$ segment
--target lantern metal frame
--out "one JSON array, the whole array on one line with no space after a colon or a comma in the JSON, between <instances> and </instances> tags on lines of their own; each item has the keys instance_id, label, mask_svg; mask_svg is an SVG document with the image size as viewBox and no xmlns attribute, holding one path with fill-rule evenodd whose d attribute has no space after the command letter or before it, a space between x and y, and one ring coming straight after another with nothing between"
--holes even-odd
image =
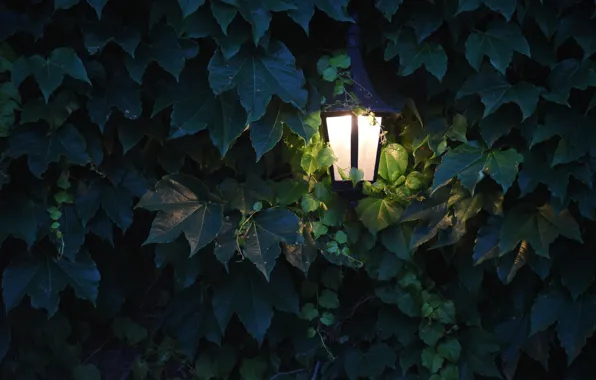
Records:
<instances>
[{"instance_id":1,"label":"lantern metal frame","mask_svg":"<svg viewBox=\"0 0 596 380\"><path fill-rule=\"evenodd\" d=\"M347 53L351 61L349 72L353 84L345 90L352 93L358 101L357 106L369 110L386 121L388 116L400 114L403 108L403 103L399 109L388 105L376 94L368 75L360 50L360 30L357 23L358 19L357 15L353 14L355 22L349 27L346 38L347 46ZM352 168L358 168L359 156L358 158L359 136L358 117L353 111L355 105L348 105L336 97L333 104L322 112L323 133L326 143L330 142L327 123L327 117L351 115L351 140L350 159ZM335 171L332 164L331 173L332 187L334 191L341 192L347 197L353 200L360 197L362 181L355 188L350 180L346 180L335 178ZM381 152L382 136L382 128L381 128L374 165L373 182L377 180Z\"/></svg>"}]
</instances>

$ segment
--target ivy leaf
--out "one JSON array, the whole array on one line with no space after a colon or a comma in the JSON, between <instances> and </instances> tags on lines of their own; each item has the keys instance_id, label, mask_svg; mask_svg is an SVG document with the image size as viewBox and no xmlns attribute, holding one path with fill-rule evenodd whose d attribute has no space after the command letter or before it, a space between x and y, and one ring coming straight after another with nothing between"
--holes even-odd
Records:
<instances>
[{"instance_id":1,"label":"ivy leaf","mask_svg":"<svg viewBox=\"0 0 596 380\"><path fill-rule=\"evenodd\" d=\"M393 224L397 223L402 214L403 210L400 206L388 199L370 198L371 197L360 200L355 210L359 218L371 234L375 235L380 231Z\"/></svg>"},{"instance_id":2,"label":"ivy leaf","mask_svg":"<svg viewBox=\"0 0 596 380\"><path fill-rule=\"evenodd\" d=\"M9 147L8 156L15 158L26 155L31 172L40 179L44 174L49 164L57 162L64 156L70 162L77 165L86 165L90 160L89 156L86 150L86 143L85 139L77 129L71 124L67 124L55 131L49 131L40 125L22 126L12 134L9 140Z\"/></svg>"},{"instance_id":3,"label":"ivy leaf","mask_svg":"<svg viewBox=\"0 0 596 380\"><path fill-rule=\"evenodd\" d=\"M543 292L536 297L533 304L530 317L531 321L531 327L530 336L545 330L557 321L562 310L566 303L566 296L560 286L551 286L544 292Z\"/></svg>"},{"instance_id":4,"label":"ivy leaf","mask_svg":"<svg viewBox=\"0 0 596 380\"><path fill-rule=\"evenodd\" d=\"M339 300L336 293L327 289L324 289L322 293L319 295L318 300L319 305L325 308L332 309L339 307Z\"/></svg>"},{"instance_id":5,"label":"ivy leaf","mask_svg":"<svg viewBox=\"0 0 596 380\"><path fill-rule=\"evenodd\" d=\"M256 210L253 209L253 205L258 202L262 202L273 203L273 193L268 183L265 182L258 177L257 176L249 175L246 181L242 183L239 183L231 178L225 179L219 186L219 187L228 203L228 209L240 211L244 216Z\"/></svg>"},{"instance_id":6,"label":"ivy leaf","mask_svg":"<svg viewBox=\"0 0 596 380\"><path fill-rule=\"evenodd\" d=\"M178 0L179 5L182 11L183 17L185 18L187 17L196 11L205 3L205 0Z\"/></svg>"},{"instance_id":7,"label":"ivy leaf","mask_svg":"<svg viewBox=\"0 0 596 380\"><path fill-rule=\"evenodd\" d=\"M499 254L499 243L502 224L502 218L492 216L489 218L486 224L480 227L475 243L473 254L473 259L476 265L481 263L486 260L495 257Z\"/></svg>"},{"instance_id":8,"label":"ivy leaf","mask_svg":"<svg viewBox=\"0 0 596 380\"><path fill-rule=\"evenodd\" d=\"M81 252L73 262L67 259L54 259L48 255L28 254L19 256L3 271L3 298L8 311L17 306L25 295L30 296L31 306L37 309L45 308L51 318L58 310L60 298L59 294L67 285L71 287L78 298L89 300L94 304L97 297L100 278L100 274L95 263L87 252Z\"/></svg>"},{"instance_id":9,"label":"ivy leaf","mask_svg":"<svg viewBox=\"0 0 596 380\"><path fill-rule=\"evenodd\" d=\"M549 258L549 245L560 235L577 241L582 242L581 234L577 223L568 210L564 210L558 213L554 211L551 205L547 204L537 208L529 207L525 204L521 204L506 213L501 233L500 250L504 253L512 251L521 241L527 241L538 255Z\"/></svg>"},{"instance_id":10,"label":"ivy leaf","mask_svg":"<svg viewBox=\"0 0 596 380\"><path fill-rule=\"evenodd\" d=\"M582 351L588 338L592 336L596 328L596 297L591 294L585 294L579 300L575 301L568 299L566 303L560 310L559 322L557 329L559 340L567 355L567 362L569 366Z\"/></svg>"},{"instance_id":11,"label":"ivy leaf","mask_svg":"<svg viewBox=\"0 0 596 380\"><path fill-rule=\"evenodd\" d=\"M246 129L246 115L238 100L236 95L229 91L218 96L214 96L208 84L205 71L194 66L189 66L182 72L179 83L169 83L159 97L156 98L152 115L154 116L163 109L173 105L170 123L170 138L178 138L196 133L208 127L212 141L224 157L232 143Z\"/></svg>"},{"instance_id":12,"label":"ivy leaf","mask_svg":"<svg viewBox=\"0 0 596 380\"><path fill-rule=\"evenodd\" d=\"M378 174L387 181L391 181L405 174L409 160L409 155L405 148L402 145L394 143L384 146L380 155Z\"/></svg>"},{"instance_id":13,"label":"ivy leaf","mask_svg":"<svg viewBox=\"0 0 596 380\"><path fill-rule=\"evenodd\" d=\"M95 22L86 24L83 30L84 43L86 48L90 55L94 55L99 53L103 50L105 46L111 42L118 44L126 53L133 57L135 56L135 52L141 40L141 35L138 30L120 24L116 22L107 22Z\"/></svg>"},{"instance_id":14,"label":"ivy leaf","mask_svg":"<svg viewBox=\"0 0 596 380\"><path fill-rule=\"evenodd\" d=\"M107 82L107 88L103 91L98 89L92 92L92 95L87 104L87 107L91 121L98 125L102 132L112 112L112 107L117 107L126 118L133 120L138 119L142 113L141 94L140 87L131 79L129 75L121 71L115 71L113 77Z\"/></svg>"},{"instance_id":15,"label":"ivy leaf","mask_svg":"<svg viewBox=\"0 0 596 380\"><path fill-rule=\"evenodd\" d=\"M191 286L195 283L197 277L200 273L202 264L200 261L202 255L195 255L189 258L188 249L188 245L184 240L178 239L171 243L157 245L155 249L155 255L154 260L156 267L163 268L168 264L172 264L174 270L176 281L180 286L182 288L187 288Z\"/></svg>"},{"instance_id":16,"label":"ivy leaf","mask_svg":"<svg viewBox=\"0 0 596 380\"><path fill-rule=\"evenodd\" d=\"M268 361L260 356L255 358L248 358L243 360L239 370L241 378L244 380L257 380L265 378L265 374L267 370L268 366Z\"/></svg>"},{"instance_id":17,"label":"ivy leaf","mask_svg":"<svg viewBox=\"0 0 596 380\"><path fill-rule=\"evenodd\" d=\"M244 253L247 258L253 262L258 269L265 277L268 280L277 258L281 252L280 243L283 242L294 245L302 242L302 237L299 233L299 220L297 216L288 210L279 208L272 208L256 213L249 226L245 239Z\"/></svg>"},{"instance_id":18,"label":"ivy leaf","mask_svg":"<svg viewBox=\"0 0 596 380\"><path fill-rule=\"evenodd\" d=\"M466 81L456 95L456 100L464 96L478 94L485 107L483 117L486 117L499 109L503 104L511 102L517 104L520 108L523 116L522 121L526 119L532 115L536 108L538 101L543 89L527 82L520 82L514 85L509 84L503 76L495 72L491 72L487 70L483 70Z\"/></svg>"},{"instance_id":19,"label":"ivy leaf","mask_svg":"<svg viewBox=\"0 0 596 380\"><path fill-rule=\"evenodd\" d=\"M273 303L267 285L266 281L253 270L244 269L226 277L224 282L219 284L215 287L212 300L213 308L220 330L225 331L228 324L233 314L236 313L248 332L261 344L270 325L273 314Z\"/></svg>"},{"instance_id":20,"label":"ivy leaf","mask_svg":"<svg viewBox=\"0 0 596 380\"><path fill-rule=\"evenodd\" d=\"M466 57L471 66L479 72L482 62L484 56L488 56L492 65L501 73L504 74L512 59L513 52L516 51L529 57L530 55L530 47L517 25L513 23L507 23L498 20L489 23L485 32L475 32L470 35L466 42Z\"/></svg>"},{"instance_id":21,"label":"ivy leaf","mask_svg":"<svg viewBox=\"0 0 596 380\"><path fill-rule=\"evenodd\" d=\"M311 139L319 130L321 123L321 113L320 100L317 92L312 87L309 92L306 107L304 112L296 108L286 104L282 106L284 113L284 122L290 129L304 140L306 145L308 145Z\"/></svg>"},{"instance_id":22,"label":"ivy leaf","mask_svg":"<svg viewBox=\"0 0 596 380\"><path fill-rule=\"evenodd\" d=\"M424 9L414 13L408 24L411 25L415 32L417 38L417 42L420 43L423 41L433 33L443 24L443 19L440 13L435 10Z\"/></svg>"},{"instance_id":23,"label":"ivy leaf","mask_svg":"<svg viewBox=\"0 0 596 380\"><path fill-rule=\"evenodd\" d=\"M473 193L477 183L487 174L501 186L505 193L512 184L517 175L519 164L523 161L523 157L513 149L503 150L486 150L476 145L468 144L462 144L453 149L448 151L443 157L441 163L436 170L431 191L433 192L445 185L455 176L461 181L462 185Z\"/></svg>"},{"instance_id":24,"label":"ivy leaf","mask_svg":"<svg viewBox=\"0 0 596 380\"><path fill-rule=\"evenodd\" d=\"M135 207L140 207L152 211L159 211L153 223L149 236L144 244L155 243L167 243L172 242L183 232L189 243L191 256L204 246L213 241L223 226L223 208L220 204L213 202L208 188L200 181L193 177L182 174L174 174L163 178L155 185L155 189L146 193Z\"/></svg>"},{"instance_id":25,"label":"ivy leaf","mask_svg":"<svg viewBox=\"0 0 596 380\"><path fill-rule=\"evenodd\" d=\"M557 63L551 70L548 81L549 87L552 92L544 96L549 100L564 105L568 105L568 99L572 88L576 88L582 90L586 90L587 88L596 86L596 75L590 62L588 61L569 58Z\"/></svg>"},{"instance_id":26,"label":"ivy leaf","mask_svg":"<svg viewBox=\"0 0 596 380\"><path fill-rule=\"evenodd\" d=\"M26 242L28 247L31 247L35 242L37 235L37 224L34 213L34 205L32 201L22 196L12 196L10 201L0 202L0 245L4 242L8 236L22 239Z\"/></svg>"},{"instance_id":27,"label":"ivy leaf","mask_svg":"<svg viewBox=\"0 0 596 380\"><path fill-rule=\"evenodd\" d=\"M272 41L269 45L268 49L244 47L239 53L226 62L220 50L216 51L209 64L209 81L214 92L220 94L236 87L241 103L248 114L248 123L257 120L265 114L267 104L271 101L272 96L276 95L285 102L291 104L300 109L306 107L308 93L303 87L305 79L301 70L296 69L294 57L285 45L277 41Z\"/></svg>"},{"instance_id":28,"label":"ivy leaf","mask_svg":"<svg viewBox=\"0 0 596 380\"><path fill-rule=\"evenodd\" d=\"M274 101L268 104L267 110L264 116L250 125L250 134L252 143L257 155L257 163L265 153L270 150L278 143L282 136L283 132L283 125L282 104Z\"/></svg>"},{"instance_id":29,"label":"ivy leaf","mask_svg":"<svg viewBox=\"0 0 596 380\"><path fill-rule=\"evenodd\" d=\"M383 13L384 17L390 22L394 14L398 11L399 7L403 4L403 0L375 0L375 6L379 11Z\"/></svg>"},{"instance_id":30,"label":"ivy leaf","mask_svg":"<svg viewBox=\"0 0 596 380\"><path fill-rule=\"evenodd\" d=\"M83 81L91 85L85 67L73 49L69 48L56 48L47 59L37 55L29 57L26 75L22 75L21 81L29 75L33 74L47 103L51 94L62 84L65 74L75 79ZM18 86L20 82L14 85Z\"/></svg>"},{"instance_id":31,"label":"ivy leaf","mask_svg":"<svg viewBox=\"0 0 596 380\"><path fill-rule=\"evenodd\" d=\"M160 24L152 29L150 36L150 43L142 42L137 48L135 52L134 58L130 56L125 56L126 67L132 79L140 85L147 66L153 61L157 62L160 66L178 80L181 72L185 66L186 60L195 57L198 53L198 45L194 42L187 40L180 41L176 33L171 27Z\"/></svg>"},{"instance_id":32,"label":"ivy leaf","mask_svg":"<svg viewBox=\"0 0 596 380\"><path fill-rule=\"evenodd\" d=\"M89 5L94 9L97 15L98 19L101 19L102 13L104 8L108 1L109 0L86 0Z\"/></svg>"},{"instance_id":33,"label":"ivy leaf","mask_svg":"<svg viewBox=\"0 0 596 380\"><path fill-rule=\"evenodd\" d=\"M498 13L501 13L505 18L508 22L516 9L516 0L459 0L459 6L457 12L457 14L468 11L473 11L477 9L484 4L490 9Z\"/></svg>"},{"instance_id":34,"label":"ivy leaf","mask_svg":"<svg viewBox=\"0 0 596 380\"><path fill-rule=\"evenodd\" d=\"M399 75L403 76L407 76L413 73L422 66L440 81L442 80L447 70L447 55L441 44L428 42L418 43L415 36L411 33L406 33L402 32L398 38L390 42L385 53L387 59L392 56L386 52L397 49L399 57L399 65L400 63Z\"/></svg>"},{"instance_id":35,"label":"ivy leaf","mask_svg":"<svg viewBox=\"0 0 596 380\"><path fill-rule=\"evenodd\" d=\"M190 287L176 293L172 301L166 310L163 317L165 330L171 336L176 338L180 346L182 351L190 357L195 357L199 348L202 338L217 344L221 344L222 332L219 326L212 307L210 303L206 301L202 293L203 289L199 283L196 283Z\"/></svg>"}]
</instances>

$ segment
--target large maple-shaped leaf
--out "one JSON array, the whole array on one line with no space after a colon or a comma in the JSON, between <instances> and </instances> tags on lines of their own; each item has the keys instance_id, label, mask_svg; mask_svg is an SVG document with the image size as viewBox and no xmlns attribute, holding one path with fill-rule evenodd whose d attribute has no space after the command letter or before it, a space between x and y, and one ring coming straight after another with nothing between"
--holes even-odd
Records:
<instances>
[{"instance_id":1,"label":"large maple-shaped leaf","mask_svg":"<svg viewBox=\"0 0 596 380\"><path fill-rule=\"evenodd\" d=\"M568 210L564 210L558 213L554 211L552 206L547 204L537 208L531 207L525 204L521 204L506 213L501 232L501 239L499 245L501 252L505 253L511 251L522 241L527 241L538 255L549 257L549 245L560 235L577 241L582 242L581 234L577 223Z\"/></svg>"},{"instance_id":2,"label":"large maple-shaped leaf","mask_svg":"<svg viewBox=\"0 0 596 380\"><path fill-rule=\"evenodd\" d=\"M513 23L506 23L502 21L494 21L488 24L486 31L482 32L475 32L470 35L466 42L466 57L471 66L479 72L482 62L484 56L488 56L492 65L500 72L504 74L512 59L513 52L516 51L529 57L530 53L529 44L522 34L520 29Z\"/></svg>"},{"instance_id":3,"label":"large maple-shaped leaf","mask_svg":"<svg viewBox=\"0 0 596 380\"><path fill-rule=\"evenodd\" d=\"M18 87L27 76L33 75L38 83L45 100L48 102L50 96L63 82L65 74L75 79L83 81L91 85L87 72L82 62L73 49L64 47L53 50L47 59L37 55L31 56L27 61L21 60L22 63L18 74L13 74L13 83Z\"/></svg>"},{"instance_id":4,"label":"large maple-shaped leaf","mask_svg":"<svg viewBox=\"0 0 596 380\"><path fill-rule=\"evenodd\" d=\"M458 8L457 13L468 11L473 11L477 9L484 4L489 8L494 11L502 14L506 19L506 20L510 20L515 10L516 6L516 0L459 0L459 4Z\"/></svg>"},{"instance_id":5,"label":"large maple-shaped leaf","mask_svg":"<svg viewBox=\"0 0 596 380\"><path fill-rule=\"evenodd\" d=\"M280 243L283 242L294 245L303 243L303 238L299 231L300 227L298 217L288 210L280 208L272 208L256 213L249 225L248 230L244 238L245 243L243 252L246 257L253 262L260 272L268 279L276 263L276 259L280 255L281 251Z\"/></svg>"},{"instance_id":6,"label":"large maple-shaped leaf","mask_svg":"<svg viewBox=\"0 0 596 380\"><path fill-rule=\"evenodd\" d=\"M444 155L440 164L436 170L434 180L432 187L433 192L448 183L452 178L456 177L461 181L462 185L468 189L473 193L476 185L487 174L501 186L504 192L507 191L515 179L518 171L518 166L524 158L513 149L503 150L488 150L476 145L468 144L462 144L454 149L450 150Z\"/></svg>"},{"instance_id":7,"label":"large maple-shaped leaf","mask_svg":"<svg viewBox=\"0 0 596 380\"><path fill-rule=\"evenodd\" d=\"M263 277L259 275L253 270L248 269L244 269L240 271L235 271L232 275L228 275L224 281L216 286L214 292L212 300L214 313L221 331L225 331L228 324L234 313L236 313L248 332L261 344L270 325L273 314L273 301L267 283Z\"/></svg>"},{"instance_id":8,"label":"large maple-shaped leaf","mask_svg":"<svg viewBox=\"0 0 596 380\"><path fill-rule=\"evenodd\" d=\"M213 144L218 148L222 156L226 154L232 143L246 129L246 114L237 97L231 90L215 97L209 87L205 70L195 66L189 66L182 72L179 82L168 82L156 99L153 111L153 116L167 107L172 106L170 125L170 138L177 138L194 134L207 128L210 133Z\"/></svg>"},{"instance_id":9,"label":"large maple-shaped leaf","mask_svg":"<svg viewBox=\"0 0 596 380\"><path fill-rule=\"evenodd\" d=\"M198 53L198 45L194 42L187 40L179 40L177 34L171 27L160 24L152 29L150 37L150 43L146 43L142 42L137 48L133 57L129 56L125 57L126 66L132 79L141 84L147 66L153 61L157 62L163 69L167 71L178 80L180 73L183 69L187 60L195 57Z\"/></svg>"},{"instance_id":10,"label":"large maple-shaped leaf","mask_svg":"<svg viewBox=\"0 0 596 380\"><path fill-rule=\"evenodd\" d=\"M0 203L0 245L9 235L24 240L28 246L32 246L36 239L37 235L37 225L34 213L34 205L32 201L22 196L11 196L9 201L7 198L4 202Z\"/></svg>"},{"instance_id":11,"label":"large maple-shaped leaf","mask_svg":"<svg viewBox=\"0 0 596 380\"><path fill-rule=\"evenodd\" d=\"M567 297L563 289L555 283L545 291L541 292L535 299L531 309L530 318L531 324L530 335L533 335L541 331L545 330L557 321L562 309L565 305L567 301Z\"/></svg>"},{"instance_id":12,"label":"large maple-shaped leaf","mask_svg":"<svg viewBox=\"0 0 596 380\"><path fill-rule=\"evenodd\" d=\"M231 210L237 210L246 216L254 211L253 207L256 202L262 202L273 203L274 194L269 184L256 175L249 175L245 182L240 183L231 178L227 178L219 185L219 189L222 191L223 197L227 202L226 209Z\"/></svg>"},{"instance_id":13,"label":"large maple-shaped leaf","mask_svg":"<svg viewBox=\"0 0 596 380\"><path fill-rule=\"evenodd\" d=\"M428 72L434 76L441 82L447 70L447 64L448 62L446 53L441 45L433 42L427 42L419 43L414 34L409 31L403 31L398 34L388 34L389 42L385 51L385 59L389 60L398 55L400 67L399 74L403 76L407 76L413 73L418 69L424 66Z\"/></svg>"},{"instance_id":14,"label":"large maple-shaped leaf","mask_svg":"<svg viewBox=\"0 0 596 380\"><path fill-rule=\"evenodd\" d=\"M9 145L8 156L16 158L26 155L28 160L29 168L34 175L40 178L46 170L50 163L58 162L62 156L70 162L77 165L84 165L91 161L86 149L86 143L85 139L77 129L71 124L67 124L55 131L49 131L45 128L39 125L23 126L13 133L9 140Z\"/></svg>"},{"instance_id":15,"label":"large maple-shaped leaf","mask_svg":"<svg viewBox=\"0 0 596 380\"><path fill-rule=\"evenodd\" d=\"M213 197L206 186L196 178L182 174L175 174L163 178L155 186L155 190L151 190L142 197L137 206L152 211L159 211L153 223L149 236L144 244L155 243L171 243L183 232L189 243L191 256L214 239L222 228L223 222L223 205L213 201Z\"/></svg>"},{"instance_id":16,"label":"large maple-shaped leaf","mask_svg":"<svg viewBox=\"0 0 596 380\"><path fill-rule=\"evenodd\" d=\"M278 41L272 41L267 49L244 46L239 53L226 62L220 50L216 51L209 64L209 81L214 93L219 94L237 87L237 91L241 102L248 114L248 121L251 122L259 119L265 114L266 108L274 94L285 102L291 104L300 109L304 108L307 101L308 93L303 87L305 80L302 71L296 68L294 57L285 45Z\"/></svg>"},{"instance_id":17,"label":"large maple-shaped leaf","mask_svg":"<svg viewBox=\"0 0 596 380\"><path fill-rule=\"evenodd\" d=\"M68 286L72 288L78 298L86 299L94 303L97 297L100 278L100 274L95 263L87 252L80 252L74 262L65 258L59 259L54 259L50 255L32 254L21 255L4 270L2 283L4 300L7 310L15 308L26 294L30 297L32 307L39 309L46 309L50 317L58 311L60 297L59 293Z\"/></svg>"},{"instance_id":18,"label":"large maple-shaped leaf","mask_svg":"<svg viewBox=\"0 0 596 380\"><path fill-rule=\"evenodd\" d=\"M452 226L452 218L448 211L448 201L446 192L439 191L430 198L422 200L415 200L411 202L402 214L400 222L405 222L418 221L410 238L409 250L413 250L417 247L427 242L433 238L438 234L442 233L447 230Z\"/></svg>"},{"instance_id":19,"label":"large maple-shaped leaf","mask_svg":"<svg viewBox=\"0 0 596 380\"><path fill-rule=\"evenodd\" d=\"M536 108L540 94L542 93L543 89L527 82L522 82L512 85L500 74L494 71L488 70L483 70L468 79L462 86L456 95L456 99L469 95L479 95L485 107L483 117L485 117L491 114L504 104L511 102L517 104L520 108L522 112L523 120L531 116Z\"/></svg>"},{"instance_id":20,"label":"large maple-shaped leaf","mask_svg":"<svg viewBox=\"0 0 596 380\"><path fill-rule=\"evenodd\" d=\"M375 236L378 232L395 223L400 219L403 211L402 207L388 199L384 199L368 197L359 201L355 209L359 218L368 230Z\"/></svg>"}]
</instances>

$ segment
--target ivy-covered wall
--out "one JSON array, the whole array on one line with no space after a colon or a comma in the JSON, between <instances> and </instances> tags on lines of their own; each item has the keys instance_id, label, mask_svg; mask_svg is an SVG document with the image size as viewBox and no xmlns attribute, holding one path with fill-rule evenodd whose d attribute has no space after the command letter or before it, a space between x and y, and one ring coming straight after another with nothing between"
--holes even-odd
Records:
<instances>
[{"instance_id":1,"label":"ivy-covered wall","mask_svg":"<svg viewBox=\"0 0 596 380\"><path fill-rule=\"evenodd\" d=\"M595 177L596 6L591 1L515 0L182 0L6 0L0 3L0 262L2 281L0 328L1 379L407 379L456 380L491 379L592 379L596 324ZM328 172L336 157L320 135L321 113L337 96L363 114L348 90L353 84L344 38L355 11L362 31L362 49L372 80L389 103L406 98L404 113L383 121L383 143L378 182L362 184L364 197L353 207L332 191ZM347 169L345 176L357 183L362 173Z\"/></svg>"}]
</instances>

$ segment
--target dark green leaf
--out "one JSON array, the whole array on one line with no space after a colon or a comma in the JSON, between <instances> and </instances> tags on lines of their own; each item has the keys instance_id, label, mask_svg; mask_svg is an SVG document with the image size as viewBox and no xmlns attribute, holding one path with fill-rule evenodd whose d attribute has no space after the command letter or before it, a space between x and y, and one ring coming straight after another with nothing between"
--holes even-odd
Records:
<instances>
[{"instance_id":1,"label":"dark green leaf","mask_svg":"<svg viewBox=\"0 0 596 380\"><path fill-rule=\"evenodd\" d=\"M592 336L596 328L596 297L593 295L585 295L576 301L568 299L565 305L560 309L561 311L557 328L559 340L567 355L567 361L568 365L572 363L581 352L585 345L588 338Z\"/></svg>"},{"instance_id":2,"label":"dark green leaf","mask_svg":"<svg viewBox=\"0 0 596 380\"><path fill-rule=\"evenodd\" d=\"M262 274L268 279L271 272L275 265L277 258L281 252L280 243L284 242L292 245L302 243L302 237L299 233L299 220L297 216L286 209L275 208L265 210L257 213L253 218L249 226L245 239L244 253L247 258L252 261Z\"/></svg>"},{"instance_id":3,"label":"dark green leaf","mask_svg":"<svg viewBox=\"0 0 596 380\"><path fill-rule=\"evenodd\" d=\"M397 12L401 4L403 4L403 0L375 0L375 7L381 12L382 12L385 18L390 21L395 13Z\"/></svg>"},{"instance_id":4,"label":"dark green leaf","mask_svg":"<svg viewBox=\"0 0 596 380\"><path fill-rule=\"evenodd\" d=\"M471 66L480 72L480 70L483 58L485 55L489 57L491 64L500 72L504 74L512 59L513 52L516 51L529 57L530 55L530 46L515 23L506 23L498 20L488 24L486 32L476 32L471 34L466 41L466 57Z\"/></svg>"},{"instance_id":5,"label":"dark green leaf","mask_svg":"<svg viewBox=\"0 0 596 380\"><path fill-rule=\"evenodd\" d=\"M180 74L185 66L186 60L195 57L198 53L198 46L196 43L187 41L180 41L174 30L167 26L163 25L159 25L152 29L150 37L150 43L142 42L137 48L133 57L129 56L125 56L126 66L132 79L141 85L143 76L148 65L153 61L157 62L163 69L167 71L178 80Z\"/></svg>"},{"instance_id":6,"label":"dark green leaf","mask_svg":"<svg viewBox=\"0 0 596 380\"><path fill-rule=\"evenodd\" d=\"M566 209L558 213L553 210L552 206L547 204L537 208L533 208L522 204L506 213L501 232L501 239L499 245L501 252L506 253L513 250L521 241L527 241L538 255L549 257L549 245L560 235L577 241L582 242L581 234L576 221Z\"/></svg>"},{"instance_id":7,"label":"dark green leaf","mask_svg":"<svg viewBox=\"0 0 596 380\"><path fill-rule=\"evenodd\" d=\"M76 261L71 261L65 258L55 259L47 255L37 255L29 254L20 256L9 265L3 272L3 296L7 311L17 306L26 294L30 297L32 307L39 309L46 309L50 317L58 311L60 298L59 294L67 285L71 287L78 298L89 300L94 304L98 293L100 275L95 263L86 252L82 252L77 257Z\"/></svg>"},{"instance_id":8,"label":"dark green leaf","mask_svg":"<svg viewBox=\"0 0 596 380\"><path fill-rule=\"evenodd\" d=\"M377 343L369 348L367 352L360 351L358 348L350 348L345 355L344 360L344 368L348 378L352 380L361 377L372 378L376 378L380 377L385 369L395 367L396 357L394 350L384 343Z\"/></svg>"},{"instance_id":9,"label":"dark green leaf","mask_svg":"<svg viewBox=\"0 0 596 380\"><path fill-rule=\"evenodd\" d=\"M274 147L278 143L282 136L283 132L283 117L282 112L283 106L281 103L271 102L267 108L265 115L260 119L251 123L250 128L250 134L252 143L257 155L257 161L259 161L263 155Z\"/></svg>"},{"instance_id":10,"label":"dark green leaf","mask_svg":"<svg viewBox=\"0 0 596 380\"><path fill-rule=\"evenodd\" d=\"M514 103L519 106L523 116L522 120L524 120L532 115L537 105L539 97L543 91L543 89L527 82L519 82L513 86L500 74L485 69L476 75L469 78L462 86L458 92L456 98L460 98L464 96L478 94L485 107L483 117L487 116L498 110L505 103Z\"/></svg>"},{"instance_id":11,"label":"dark green leaf","mask_svg":"<svg viewBox=\"0 0 596 380\"><path fill-rule=\"evenodd\" d=\"M217 285L215 289L212 302L215 316L222 331L224 332L233 314L236 313L248 332L260 343L262 343L266 333L269 328L273 314L273 303L265 279L252 270L248 268L227 277L225 281Z\"/></svg>"},{"instance_id":12,"label":"dark green leaf","mask_svg":"<svg viewBox=\"0 0 596 380\"><path fill-rule=\"evenodd\" d=\"M516 0L459 0L459 6L457 12L458 13L469 11L473 11L479 8L483 4L489 8L494 11L502 14L506 19L506 20L510 20L515 10L516 6Z\"/></svg>"},{"instance_id":13,"label":"dark green leaf","mask_svg":"<svg viewBox=\"0 0 596 380\"><path fill-rule=\"evenodd\" d=\"M195 12L200 7L204 4L205 0L178 0L178 2L182 11L183 15L183 17L187 17L191 14Z\"/></svg>"},{"instance_id":14,"label":"dark green leaf","mask_svg":"<svg viewBox=\"0 0 596 380\"><path fill-rule=\"evenodd\" d=\"M487 174L501 186L504 192L508 190L517 176L518 166L524 158L513 149L503 150L486 150L476 145L462 144L446 153L435 173L434 181L432 187L433 192L445 185L454 177L457 177L461 182L463 186L473 192L478 182Z\"/></svg>"},{"instance_id":15,"label":"dark green leaf","mask_svg":"<svg viewBox=\"0 0 596 380\"><path fill-rule=\"evenodd\" d=\"M101 19L102 14L104 6L107 4L108 0L86 0L89 5L94 9L97 15L98 19Z\"/></svg>"},{"instance_id":16,"label":"dark green leaf","mask_svg":"<svg viewBox=\"0 0 596 380\"><path fill-rule=\"evenodd\" d=\"M0 244L4 242L9 235L22 239L26 242L29 247L34 244L37 236L37 224L34 213L34 205L32 201L22 196L12 196L10 201L0 203Z\"/></svg>"},{"instance_id":17,"label":"dark green leaf","mask_svg":"<svg viewBox=\"0 0 596 380\"><path fill-rule=\"evenodd\" d=\"M105 46L111 42L118 44L123 50L133 57L135 56L135 52L141 40L141 36L138 30L122 25L120 25L115 22L90 23L86 25L83 33L85 46L89 54L93 55L101 53Z\"/></svg>"},{"instance_id":18,"label":"dark green leaf","mask_svg":"<svg viewBox=\"0 0 596 380\"><path fill-rule=\"evenodd\" d=\"M557 321L566 303L566 296L563 291L559 286L552 286L544 292L538 295L534 301L531 311L531 330L530 335L533 335L541 331L545 330Z\"/></svg>"},{"instance_id":19,"label":"dark green leaf","mask_svg":"<svg viewBox=\"0 0 596 380\"><path fill-rule=\"evenodd\" d=\"M189 248L187 243L184 240L178 239L171 243L157 245L155 249L155 257L154 259L156 267L160 268L164 268L167 264L171 264L174 268L175 276L177 282L181 288L187 288L194 284L197 277L201 272L201 255L195 255L189 258Z\"/></svg>"},{"instance_id":20,"label":"dark green leaf","mask_svg":"<svg viewBox=\"0 0 596 380\"><path fill-rule=\"evenodd\" d=\"M86 150L86 142L84 138L76 128L72 124L67 124L57 130L48 133L47 129L38 125L20 128L11 135L9 142L9 156L16 158L27 154L30 171L35 175L41 178L50 163L54 163L59 161L61 157L67 158L71 163L79 165L86 165L90 160L89 156Z\"/></svg>"},{"instance_id":21,"label":"dark green leaf","mask_svg":"<svg viewBox=\"0 0 596 380\"><path fill-rule=\"evenodd\" d=\"M245 47L227 62L219 50L215 53L209 64L209 81L212 89L217 94L236 88L242 104L248 114L248 121L250 122L260 119L265 113L266 107L274 94L282 100L302 110L306 105L308 93L303 87L305 80L301 70L295 69L295 61L293 56L284 44L272 40L267 50L260 48L253 49Z\"/></svg>"},{"instance_id":22,"label":"dark green leaf","mask_svg":"<svg viewBox=\"0 0 596 380\"><path fill-rule=\"evenodd\" d=\"M201 248L213 241L223 226L223 207L210 199L209 190L203 183L193 177L181 174L177 174L162 178L155 186L155 190L151 190L142 197L136 207L141 207L151 211L159 211L154 221L150 232L145 244L152 243L168 243L173 241L183 232L190 245L190 255L194 255Z\"/></svg>"},{"instance_id":23,"label":"dark green leaf","mask_svg":"<svg viewBox=\"0 0 596 380\"><path fill-rule=\"evenodd\" d=\"M58 48L53 50L49 57L45 59L37 55L30 57L28 62L30 73L33 74L39 85L41 91L47 103L50 96L62 83L65 75L69 75L73 78L86 82L91 85L85 68L82 62L76 54L74 50L70 48Z\"/></svg>"}]
</instances>

